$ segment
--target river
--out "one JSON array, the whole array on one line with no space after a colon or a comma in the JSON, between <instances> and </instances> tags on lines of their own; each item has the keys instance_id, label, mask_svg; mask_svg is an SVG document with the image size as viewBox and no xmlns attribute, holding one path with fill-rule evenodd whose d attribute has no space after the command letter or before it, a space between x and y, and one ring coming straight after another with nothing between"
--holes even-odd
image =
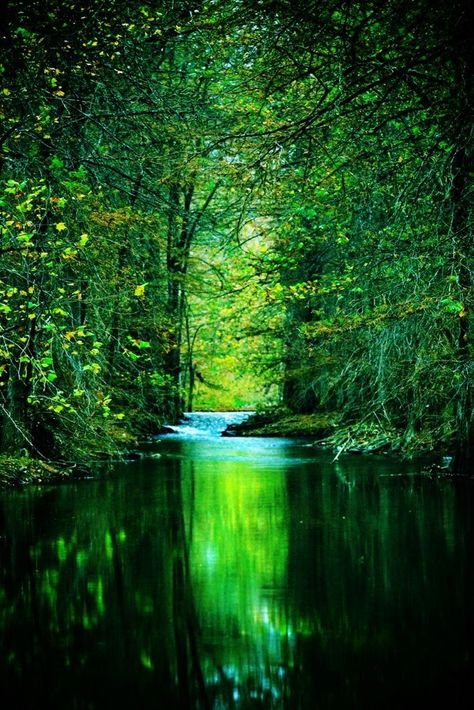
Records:
<instances>
[{"instance_id":1,"label":"river","mask_svg":"<svg viewBox=\"0 0 474 710\"><path fill-rule=\"evenodd\" d=\"M2 708L213 708L270 708L347 709L429 707L436 701L450 709L460 707L463 691L470 692L472 679L473 585L472 482L424 476L417 465L383 458L342 455L338 460L300 440L259 438L220 438L220 431L238 414L193 414L183 426L146 447L144 459L104 469L88 480L0 493L0 672Z\"/></svg>"}]
</instances>

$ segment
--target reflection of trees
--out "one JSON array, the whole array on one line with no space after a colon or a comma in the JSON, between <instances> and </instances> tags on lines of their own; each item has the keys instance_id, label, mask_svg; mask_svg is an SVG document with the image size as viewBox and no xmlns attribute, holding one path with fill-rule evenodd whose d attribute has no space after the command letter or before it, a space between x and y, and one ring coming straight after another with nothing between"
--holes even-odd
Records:
<instances>
[{"instance_id":1,"label":"reflection of trees","mask_svg":"<svg viewBox=\"0 0 474 710\"><path fill-rule=\"evenodd\" d=\"M288 650L288 640L285 604L288 544L287 535L287 512L283 471L275 470L269 476L267 470L258 471L252 462L230 461L220 464L217 471L214 462L201 466L196 478L194 528L191 549L191 571L201 627L204 639L203 669L213 702L220 707L246 707L246 703L263 703L264 707L279 706L283 699Z\"/></svg>"},{"instance_id":2,"label":"reflection of trees","mask_svg":"<svg viewBox=\"0 0 474 710\"><path fill-rule=\"evenodd\" d=\"M161 458L152 468L141 464L111 479L4 497L0 506L0 678L8 707L38 707L43 700L51 707L91 708L112 707L269 707L314 708L402 706L409 692L422 708L437 695L453 708L460 691L467 687L470 653L472 572L470 566L469 494L459 496L452 483L377 475L398 470L381 464L376 477L365 471L363 459L331 466L313 462L292 468L256 466L255 461L196 461Z\"/></svg>"},{"instance_id":3,"label":"reflection of trees","mask_svg":"<svg viewBox=\"0 0 474 710\"><path fill-rule=\"evenodd\" d=\"M131 499L131 481L124 479L111 483L81 484L71 496L71 487L55 490L34 500L27 496L5 502L2 536L1 621L1 678L16 704L36 707L41 700L60 707L148 707L153 696L169 706L207 707L199 664L194 611L188 574L186 544L184 534L179 463L174 462L166 477L156 477L148 491L149 504L142 509L143 496L138 500ZM66 511L64 519L54 520L53 510ZM56 498L73 498L72 504L57 502Z\"/></svg>"},{"instance_id":4,"label":"reflection of trees","mask_svg":"<svg viewBox=\"0 0 474 710\"><path fill-rule=\"evenodd\" d=\"M323 470L316 477L311 466L288 479L290 547L288 574L288 604L296 632L295 651L297 662L292 678L291 696L296 708L308 697L319 698L313 707L404 707L408 697L424 706L428 699L445 698L448 707L464 682L467 688L470 641L466 629L466 612L472 618L467 593L470 583L465 575L467 533L463 516L459 517L459 501L452 483L400 476L398 466L361 460L356 468L353 461ZM367 466L377 466L377 475L367 473Z\"/></svg>"}]
</instances>

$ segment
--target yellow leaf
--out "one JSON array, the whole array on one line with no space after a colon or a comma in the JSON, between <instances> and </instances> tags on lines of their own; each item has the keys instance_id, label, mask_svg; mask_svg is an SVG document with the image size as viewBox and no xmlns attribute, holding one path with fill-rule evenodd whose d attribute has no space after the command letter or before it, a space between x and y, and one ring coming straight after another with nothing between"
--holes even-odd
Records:
<instances>
[{"instance_id":1,"label":"yellow leaf","mask_svg":"<svg viewBox=\"0 0 474 710\"><path fill-rule=\"evenodd\" d=\"M144 294L146 284L144 284L136 286L134 293L134 295L138 297L142 297Z\"/></svg>"},{"instance_id":2,"label":"yellow leaf","mask_svg":"<svg viewBox=\"0 0 474 710\"><path fill-rule=\"evenodd\" d=\"M60 222L55 225L56 230L60 232L66 230L67 228L65 224L66 223Z\"/></svg>"}]
</instances>

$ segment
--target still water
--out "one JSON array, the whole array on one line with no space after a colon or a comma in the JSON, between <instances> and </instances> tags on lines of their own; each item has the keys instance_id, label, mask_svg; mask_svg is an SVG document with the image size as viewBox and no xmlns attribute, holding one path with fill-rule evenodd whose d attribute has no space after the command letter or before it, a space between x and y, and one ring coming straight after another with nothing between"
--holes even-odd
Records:
<instances>
[{"instance_id":1,"label":"still water","mask_svg":"<svg viewBox=\"0 0 474 710\"><path fill-rule=\"evenodd\" d=\"M341 456L338 461L298 440L220 438L220 431L235 415L195 415L175 432L150 445L145 459L100 472L90 480L0 494L0 697L3 708L210 708L217 710L228 708L426 708L436 700L448 708L461 707L462 693L472 687L473 591L472 482L423 477L416 466L376 457Z\"/></svg>"}]
</instances>

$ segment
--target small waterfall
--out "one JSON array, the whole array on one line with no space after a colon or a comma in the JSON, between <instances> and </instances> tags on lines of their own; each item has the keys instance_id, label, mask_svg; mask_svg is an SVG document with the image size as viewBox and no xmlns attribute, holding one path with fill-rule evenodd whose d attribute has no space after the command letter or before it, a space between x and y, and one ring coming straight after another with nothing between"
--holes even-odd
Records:
<instances>
[{"instance_id":1,"label":"small waterfall","mask_svg":"<svg viewBox=\"0 0 474 710\"><path fill-rule=\"evenodd\" d=\"M166 425L167 429L173 430L173 433L162 435L167 437L192 438L211 438L220 437L222 433L228 425L241 422L248 418L253 412L200 412L184 413L182 421L176 425Z\"/></svg>"}]
</instances>

